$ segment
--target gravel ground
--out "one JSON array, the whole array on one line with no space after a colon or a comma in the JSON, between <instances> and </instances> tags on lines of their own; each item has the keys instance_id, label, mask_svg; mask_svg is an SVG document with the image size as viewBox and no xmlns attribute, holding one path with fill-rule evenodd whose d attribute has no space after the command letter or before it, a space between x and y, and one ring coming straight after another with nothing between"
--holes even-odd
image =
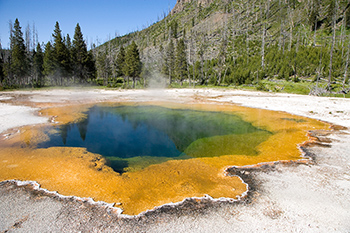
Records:
<instances>
[{"instance_id":1,"label":"gravel ground","mask_svg":"<svg viewBox=\"0 0 350 233\"><path fill-rule=\"evenodd\" d=\"M178 206L166 206L133 218L120 217L113 209L76 198L64 198L39 190L34 190L32 185L19 186L13 182L1 182L0 187L0 232L226 232L230 231L253 232L350 232L350 131L345 129L333 132L326 137L332 141L329 145L307 147L307 152L315 157L315 165L286 165L280 164L273 168L261 171L252 171L248 176L252 182L250 198L244 201L235 203L203 201L199 203L188 200ZM350 126L350 99L323 98L306 96L240 91L228 91L205 89L118 91L90 90L62 90L23 92L0 92L0 121L5 127L0 128L0 132L4 132L10 128L28 124L37 124L47 120L35 115L37 104L49 103L64 104L68 102L135 101L165 100L179 102L186 102L206 100L242 104L247 106L288 112L319 119L343 126ZM21 123L15 126L7 125L13 121L10 109L14 107L18 108L15 112L20 115Z\"/></svg>"}]
</instances>

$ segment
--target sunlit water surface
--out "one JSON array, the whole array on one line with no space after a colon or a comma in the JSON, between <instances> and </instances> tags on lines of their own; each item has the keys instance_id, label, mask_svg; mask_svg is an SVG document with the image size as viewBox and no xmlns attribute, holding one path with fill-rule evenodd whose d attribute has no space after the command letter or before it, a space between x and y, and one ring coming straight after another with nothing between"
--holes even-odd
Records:
<instances>
[{"instance_id":1,"label":"sunlit water surface","mask_svg":"<svg viewBox=\"0 0 350 233\"><path fill-rule=\"evenodd\" d=\"M66 124L45 129L51 139L38 144L38 148L61 147L82 147L93 153L97 153L107 158L108 164L116 171L121 173L134 168L129 167L130 161L138 160L137 167L143 167L148 166L151 160L156 163L171 159L187 159L195 157L211 157L229 154L244 154L253 156L257 154L255 147L270 136L270 132L256 128L236 115L227 113L208 111L200 111L185 109L176 109L154 106L119 106L115 107L101 106L95 106L85 112L86 116L78 122ZM238 143L244 139L245 143Z\"/></svg>"}]
</instances>

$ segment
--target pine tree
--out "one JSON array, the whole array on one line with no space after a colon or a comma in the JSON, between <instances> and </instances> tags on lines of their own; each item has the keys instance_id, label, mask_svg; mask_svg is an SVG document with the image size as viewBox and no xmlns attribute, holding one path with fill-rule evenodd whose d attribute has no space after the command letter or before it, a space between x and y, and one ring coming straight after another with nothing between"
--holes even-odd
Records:
<instances>
[{"instance_id":1,"label":"pine tree","mask_svg":"<svg viewBox=\"0 0 350 233\"><path fill-rule=\"evenodd\" d=\"M86 81L91 81L96 78L96 62L94 58L94 55L92 50L88 51L87 61L85 65L87 73L87 78L89 78L91 79Z\"/></svg>"},{"instance_id":2,"label":"pine tree","mask_svg":"<svg viewBox=\"0 0 350 233\"><path fill-rule=\"evenodd\" d=\"M36 86L40 87L44 85L43 78L43 71L44 59L43 52L41 48L40 43L38 43L35 52L34 50L33 63L33 73Z\"/></svg>"},{"instance_id":3,"label":"pine tree","mask_svg":"<svg viewBox=\"0 0 350 233\"><path fill-rule=\"evenodd\" d=\"M54 77L56 82L56 85L61 84L59 85L63 85L63 78L67 76L68 75L69 65L69 57L67 49L64 42L58 21L57 23L56 21L54 33L52 34L54 41L53 45L54 59L56 68Z\"/></svg>"},{"instance_id":4,"label":"pine tree","mask_svg":"<svg viewBox=\"0 0 350 233\"><path fill-rule=\"evenodd\" d=\"M55 73L55 68L56 70L54 59L54 53L53 48L50 42L47 42L45 49L43 60L43 74L51 81Z\"/></svg>"},{"instance_id":5,"label":"pine tree","mask_svg":"<svg viewBox=\"0 0 350 233\"><path fill-rule=\"evenodd\" d=\"M173 41L170 39L169 43L166 49L165 59L162 70L163 70L163 73L168 76L169 81L169 85L171 85L173 77L174 79L175 77L175 50Z\"/></svg>"},{"instance_id":6,"label":"pine tree","mask_svg":"<svg viewBox=\"0 0 350 233\"><path fill-rule=\"evenodd\" d=\"M326 16L326 21L327 25L331 28L333 24L333 16L334 18L337 10L338 5L337 7L336 4L336 0L330 0L328 3L325 1L327 9Z\"/></svg>"},{"instance_id":7,"label":"pine tree","mask_svg":"<svg viewBox=\"0 0 350 233\"><path fill-rule=\"evenodd\" d=\"M69 52L70 50L71 52L72 46L72 42L70 37L68 33L65 39L65 45Z\"/></svg>"},{"instance_id":8,"label":"pine tree","mask_svg":"<svg viewBox=\"0 0 350 233\"><path fill-rule=\"evenodd\" d=\"M123 68L125 64L125 50L123 46L120 46L119 52L116 59L116 73L117 77L119 77L124 76Z\"/></svg>"},{"instance_id":9,"label":"pine tree","mask_svg":"<svg viewBox=\"0 0 350 233\"><path fill-rule=\"evenodd\" d=\"M4 53L2 49L1 40L0 42L0 88L1 86L1 85L3 82L5 78L4 71Z\"/></svg>"},{"instance_id":10,"label":"pine tree","mask_svg":"<svg viewBox=\"0 0 350 233\"><path fill-rule=\"evenodd\" d=\"M180 81L181 86L182 84L184 79L187 78L187 73L188 75L187 68L187 58L185 44L183 39L181 38L177 43L176 52L175 63L176 79Z\"/></svg>"},{"instance_id":11,"label":"pine tree","mask_svg":"<svg viewBox=\"0 0 350 233\"><path fill-rule=\"evenodd\" d=\"M319 0L312 0L310 4L309 15L308 13L309 19L308 17L309 23L310 27L311 25L311 30L315 30L317 29L317 25L320 9L320 5Z\"/></svg>"},{"instance_id":12,"label":"pine tree","mask_svg":"<svg viewBox=\"0 0 350 233\"><path fill-rule=\"evenodd\" d=\"M16 18L15 22L13 26L13 32L12 32L10 37L11 49L11 71L14 79L13 82L19 85L24 85L24 79L27 74L28 70L28 61L26 53L26 50L24 42L23 35L18 19Z\"/></svg>"},{"instance_id":13,"label":"pine tree","mask_svg":"<svg viewBox=\"0 0 350 233\"><path fill-rule=\"evenodd\" d=\"M72 49L73 59L74 63L73 67L74 71L74 75L79 78L81 82L86 82L89 76L89 71L87 67L88 60L89 58L86 44L83 38L83 35L79 24L77 24L75 30Z\"/></svg>"},{"instance_id":14,"label":"pine tree","mask_svg":"<svg viewBox=\"0 0 350 233\"><path fill-rule=\"evenodd\" d=\"M103 80L103 85L107 85L108 79L112 74L112 72L110 62L108 58L107 50L106 49L102 49L104 50L98 52L96 56L96 60L97 72L99 78L100 76Z\"/></svg>"},{"instance_id":15,"label":"pine tree","mask_svg":"<svg viewBox=\"0 0 350 233\"><path fill-rule=\"evenodd\" d=\"M124 74L128 77L132 77L133 83L133 88L135 88L136 78L137 76L138 78L141 72L142 64L141 62L138 48L135 42L134 41L131 43L132 44L128 46L125 58Z\"/></svg>"},{"instance_id":16,"label":"pine tree","mask_svg":"<svg viewBox=\"0 0 350 233\"><path fill-rule=\"evenodd\" d=\"M176 19L175 19L171 21L168 26L169 35L169 39L173 38L176 39L177 39L178 29L178 23Z\"/></svg>"},{"instance_id":17,"label":"pine tree","mask_svg":"<svg viewBox=\"0 0 350 233\"><path fill-rule=\"evenodd\" d=\"M66 48L67 56L67 60L68 60L66 68L67 76L69 77L73 76L73 66L74 60L72 52L72 42L70 37L68 33L64 39L64 43ZM73 82L74 84L74 79Z\"/></svg>"}]
</instances>

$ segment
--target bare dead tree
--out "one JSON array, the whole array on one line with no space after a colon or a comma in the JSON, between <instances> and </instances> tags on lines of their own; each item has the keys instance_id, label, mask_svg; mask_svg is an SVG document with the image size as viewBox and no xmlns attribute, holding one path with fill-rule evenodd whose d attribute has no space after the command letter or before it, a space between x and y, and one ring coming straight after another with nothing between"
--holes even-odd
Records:
<instances>
[{"instance_id":1,"label":"bare dead tree","mask_svg":"<svg viewBox=\"0 0 350 233\"><path fill-rule=\"evenodd\" d=\"M261 66L264 70L265 64L265 44L266 30L266 26L264 22L263 24L262 35L262 39L261 54Z\"/></svg>"},{"instance_id":2,"label":"bare dead tree","mask_svg":"<svg viewBox=\"0 0 350 233\"><path fill-rule=\"evenodd\" d=\"M349 64L350 48L350 42L348 39L348 45L347 54L345 66L344 71L344 76L342 90L345 96L346 92L345 87L347 79L348 79L348 68Z\"/></svg>"},{"instance_id":3,"label":"bare dead tree","mask_svg":"<svg viewBox=\"0 0 350 233\"><path fill-rule=\"evenodd\" d=\"M281 42L284 41L284 19L283 21L284 15L283 17L283 12L281 4L281 0L279 0L280 17L280 30L279 43L278 47L279 45L279 50L283 49L282 48L282 43L284 47L284 43Z\"/></svg>"},{"instance_id":4,"label":"bare dead tree","mask_svg":"<svg viewBox=\"0 0 350 233\"><path fill-rule=\"evenodd\" d=\"M188 56L187 69L189 80L189 86L191 86L191 75L189 73L190 73L189 71L189 67L192 63L193 74L194 72L194 64L192 62L191 55L192 51L191 49L192 45L191 47L192 43L192 30L190 30L190 32L188 33L190 33L189 37L188 48L189 49Z\"/></svg>"},{"instance_id":5,"label":"bare dead tree","mask_svg":"<svg viewBox=\"0 0 350 233\"><path fill-rule=\"evenodd\" d=\"M32 30L32 46L33 50L35 49L38 42L38 33L35 26L35 24L33 21Z\"/></svg>"},{"instance_id":6,"label":"bare dead tree","mask_svg":"<svg viewBox=\"0 0 350 233\"><path fill-rule=\"evenodd\" d=\"M343 16L341 30L341 40L340 44L342 49L342 58L344 54L344 41L343 37L344 38L345 25L346 19L346 15L344 11Z\"/></svg>"},{"instance_id":7,"label":"bare dead tree","mask_svg":"<svg viewBox=\"0 0 350 233\"><path fill-rule=\"evenodd\" d=\"M290 6L288 4L288 11L290 26L290 39L288 51L291 51L292 46L293 42L293 38L294 24L293 12Z\"/></svg>"},{"instance_id":8,"label":"bare dead tree","mask_svg":"<svg viewBox=\"0 0 350 233\"><path fill-rule=\"evenodd\" d=\"M8 72L7 77L8 75L7 81L9 86L13 85L16 81L17 80L13 80L13 73L11 67L10 69L11 65L12 59L11 61L11 56L7 56L7 62ZM13 24L11 20L8 21L8 22L10 38L10 41L12 41L13 37ZM13 48L13 46L12 42L10 42L10 50L14 49Z\"/></svg>"},{"instance_id":9,"label":"bare dead tree","mask_svg":"<svg viewBox=\"0 0 350 233\"><path fill-rule=\"evenodd\" d=\"M32 42L31 31L29 23L28 23L25 30L25 41L26 51L28 54L31 50Z\"/></svg>"},{"instance_id":10,"label":"bare dead tree","mask_svg":"<svg viewBox=\"0 0 350 233\"><path fill-rule=\"evenodd\" d=\"M205 63L205 55L208 45L207 37L206 35L202 33L200 36L200 40L201 42L199 45L198 51L197 54L199 56L201 67L201 81L200 79L201 84L205 84L207 82L208 70L208 65L206 61Z\"/></svg>"},{"instance_id":11,"label":"bare dead tree","mask_svg":"<svg viewBox=\"0 0 350 233\"><path fill-rule=\"evenodd\" d=\"M13 36L13 25L12 20L9 20L8 22L9 30L10 40ZM12 49L11 45L10 44L10 49Z\"/></svg>"},{"instance_id":12,"label":"bare dead tree","mask_svg":"<svg viewBox=\"0 0 350 233\"><path fill-rule=\"evenodd\" d=\"M323 71L322 62L322 58L323 54L322 51L322 47L320 51L319 64L317 72L317 75L316 88L318 88L319 80L321 75L322 69Z\"/></svg>"},{"instance_id":13,"label":"bare dead tree","mask_svg":"<svg viewBox=\"0 0 350 233\"><path fill-rule=\"evenodd\" d=\"M232 26L232 54L234 60L235 58L235 46L236 30L236 12L234 6L232 8L232 23L233 21Z\"/></svg>"},{"instance_id":14,"label":"bare dead tree","mask_svg":"<svg viewBox=\"0 0 350 233\"><path fill-rule=\"evenodd\" d=\"M321 75L323 71L324 67L322 67L322 60L323 54L322 47L320 51L319 61L319 65L316 71L317 76L316 77L316 86L311 88L310 87L310 91L309 95L320 96L326 93L326 90L324 88L320 88L318 87L319 81L321 77Z\"/></svg>"},{"instance_id":15,"label":"bare dead tree","mask_svg":"<svg viewBox=\"0 0 350 233\"><path fill-rule=\"evenodd\" d=\"M225 79L226 71L227 71L226 64L226 58L227 40L227 8L226 11L224 13L224 19L223 24L224 32L222 37L220 50L219 55L219 67L220 65L218 72L218 85L220 86L222 79ZM225 68L225 73L224 71Z\"/></svg>"},{"instance_id":16,"label":"bare dead tree","mask_svg":"<svg viewBox=\"0 0 350 233\"><path fill-rule=\"evenodd\" d=\"M263 16L263 20L262 25L263 26L262 31L262 38L261 55L261 65L262 69L265 69L265 47L267 31L267 22L269 13L270 5L270 1L268 1L264 4L264 8L261 8Z\"/></svg>"},{"instance_id":17,"label":"bare dead tree","mask_svg":"<svg viewBox=\"0 0 350 233\"><path fill-rule=\"evenodd\" d=\"M330 54L329 72L328 82L327 89L330 93L331 89L332 74L333 62L333 56L335 44L336 36L336 19L338 7L339 7L338 2L339 1L335 0L335 4L334 11L332 17L332 32L333 30L332 42Z\"/></svg>"}]
</instances>

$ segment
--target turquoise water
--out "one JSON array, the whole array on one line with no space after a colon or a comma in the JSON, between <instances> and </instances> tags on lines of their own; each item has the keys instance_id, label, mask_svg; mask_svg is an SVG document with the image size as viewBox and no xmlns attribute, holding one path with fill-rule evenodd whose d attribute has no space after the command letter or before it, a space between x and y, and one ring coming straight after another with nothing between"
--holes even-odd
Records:
<instances>
[{"instance_id":1,"label":"turquoise water","mask_svg":"<svg viewBox=\"0 0 350 233\"><path fill-rule=\"evenodd\" d=\"M235 115L219 112L200 111L185 109L176 109L154 106L118 106L114 107L97 105L91 108L85 113L87 117L78 122L54 127L55 130L49 129L47 131L50 139L38 145L39 148L58 147L84 147L90 152L100 154L106 158L112 168L116 171L121 173L133 163L145 163L144 167L154 163L158 163L172 159L187 159L193 156L184 153L187 148L191 145L197 145L193 148L200 148L202 143L218 136L231 135L243 135L262 131ZM271 133L264 131L266 135L259 140L254 140L253 145L248 145L254 148L258 144L265 140Z\"/></svg>"}]
</instances>

